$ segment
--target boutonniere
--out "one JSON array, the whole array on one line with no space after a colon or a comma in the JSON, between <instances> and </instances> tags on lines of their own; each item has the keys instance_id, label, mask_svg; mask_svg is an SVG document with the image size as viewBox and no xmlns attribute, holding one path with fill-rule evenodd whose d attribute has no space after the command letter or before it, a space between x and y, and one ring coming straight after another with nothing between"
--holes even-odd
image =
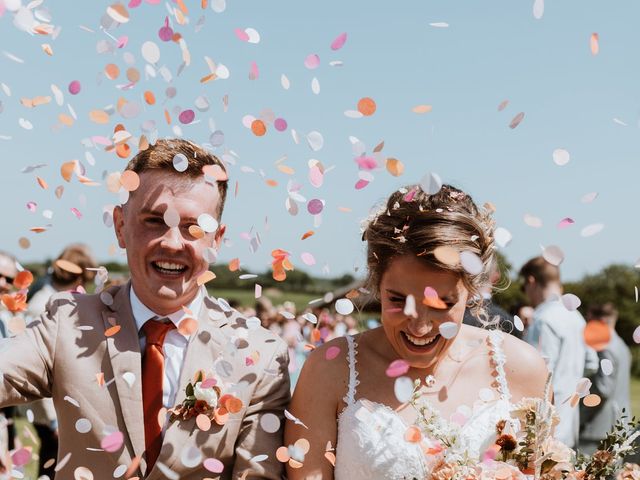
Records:
<instances>
[{"instance_id":1,"label":"boutonniere","mask_svg":"<svg viewBox=\"0 0 640 480\"><path fill-rule=\"evenodd\" d=\"M205 421L197 423L207 423L214 422L221 426L225 424L228 418L229 414L234 414L240 412L243 407L243 402L238 398L230 394L225 394L220 383L215 377L205 377L204 373L201 371L196 374L193 382L188 383L185 389L185 398L182 403L171 409L170 421L183 420L188 420L194 417Z\"/></svg>"}]
</instances>

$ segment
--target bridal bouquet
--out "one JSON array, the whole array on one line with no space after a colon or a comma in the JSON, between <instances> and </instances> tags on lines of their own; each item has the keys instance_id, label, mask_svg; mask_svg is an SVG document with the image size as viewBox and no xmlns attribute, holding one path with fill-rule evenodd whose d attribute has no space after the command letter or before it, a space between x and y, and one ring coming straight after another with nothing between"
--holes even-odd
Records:
<instances>
[{"instance_id":1,"label":"bridal bouquet","mask_svg":"<svg viewBox=\"0 0 640 480\"><path fill-rule=\"evenodd\" d=\"M633 419L627 422L624 414L600 445L598 450L590 457L580 455L552 436L553 428L559 421L551 402L538 398L526 398L513 407L509 417L498 421L495 427L495 436L487 442L488 447L480 454L480 458L471 458L458 428L448 423L426 402L422 402L419 390L420 385L416 384L411 403L418 413L416 424L410 427L405 436L408 441L419 443L425 454L428 475L426 480L603 480L616 476L616 480L640 480L640 465L622 463L624 457L635 452L634 442L640 435L640 422Z\"/></svg>"}]
</instances>

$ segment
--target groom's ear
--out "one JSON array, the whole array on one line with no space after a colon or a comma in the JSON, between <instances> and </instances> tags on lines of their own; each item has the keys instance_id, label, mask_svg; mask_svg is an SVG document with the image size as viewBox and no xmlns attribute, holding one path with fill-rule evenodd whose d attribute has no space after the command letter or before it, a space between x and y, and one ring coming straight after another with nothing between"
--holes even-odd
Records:
<instances>
[{"instance_id":1,"label":"groom's ear","mask_svg":"<svg viewBox=\"0 0 640 480\"><path fill-rule=\"evenodd\" d=\"M122 206L115 206L113 213L114 228L117 239L119 247L124 249L126 246L124 238L124 214Z\"/></svg>"},{"instance_id":2,"label":"groom's ear","mask_svg":"<svg viewBox=\"0 0 640 480\"><path fill-rule=\"evenodd\" d=\"M220 247L226 231L226 225L224 224L220 224L215 234L215 238L214 240L216 248L219 249Z\"/></svg>"}]
</instances>

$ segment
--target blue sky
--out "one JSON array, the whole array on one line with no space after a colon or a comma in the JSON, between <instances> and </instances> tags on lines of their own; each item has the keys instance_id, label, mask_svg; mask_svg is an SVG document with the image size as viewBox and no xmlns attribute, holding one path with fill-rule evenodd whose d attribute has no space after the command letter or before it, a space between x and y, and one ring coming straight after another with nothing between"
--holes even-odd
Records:
<instances>
[{"instance_id":1,"label":"blue sky","mask_svg":"<svg viewBox=\"0 0 640 480\"><path fill-rule=\"evenodd\" d=\"M116 203L117 196L107 191L102 175L122 169L127 162L98 146L87 148L81 141L94 136L111 137L115 125L122 122L135 137L140 135L143 121L155 120L159 136L173 136L179 110L193 108L197 122L181 126L182 136L205 144L211 132L210 121L226 135L224 144L213 151L221 155L232 149L238 161L230 167L231 187L238 181L239 196L230 195L223 221L228 224L228 244L220 255L224 261L238 256L247 271L262 271L271 264L270 250L281 248L291 252L293 265L316 275L336 275L362 268L365 253L358 226L371 207L401 185L417 182L429 171L469 192L479 204L489 201L496 205L496 223L512 232L513 240L503 251L516 268L547 245L558 245L565 252L564 277L573 280L613 262L632 265L640 258L639 229L634 200L639 177L640 41L638 2L548 1L541 19L533 18L533 1L462 2L458 1L378 2L326 0L322 2L229 0L223 13L200 9L200 2L184 0L189 9L188 24L180 26L170 17L172 27L183 35L191 54L191 65L177 75L182 55L176 42L162 42L157 34L174 2L129 8L130 21L108 32L115 37L128 36L127 46L106 54L97 54L97 42L111 39L99 27L109 2L44 2L54 25L62 28L57 38L30 35L15 28L11 11L0 17L0 81L11 89L10 97L1 89L0 140L4 201L0 245L25 261L54 257L70 240L90 243L100 261L124 259L122 252L108 253L116 238L102 222L103 206ZM383 155L400 159L406 167L403 176L393 177L383 168L374 172L375 180L361 191L353 188L359 176L349 136L358 137L370 150L384 140ZM120 97L143 104L143 91L152 90L158 101L130 120L114 113L106 126L90 122L89 111L116 104ZM293 178L302 184L302 196L326 201L319 228L303 204L297 217L286 212L287 181ZM259 116L265 108L288 121L287 132L278 132L270 125L265 137L257 137L241 124L245 115ZM160 76L145 78L141 44L151 40L161 48L159 63L173 73L169 84ZM103 183L95 188L62 180L59 165L74 158L82 161L88 177ZM64 106L51 103L27 110L19 98L51 95L51 83L64 91ZM355 119L344 116L363 96L375 99L378 110L370 117ZM143 78L132 88L124 91L125 52L132 53ZM310 158L332 167L320 189L312 186L307 177ZM199 79L209 73L204 56L228 66L230 77L202 84ZM233 31L250 27L261 33L258 45L240 41ZM312 130L323 134L324 148L312 152L303 137ZM70 114L70 105L79 117L72 126L55 130L59 113ZM561 147L572 155L568 165L556 166L551 153ZM243 232L259 233L262 243L256 253L251 253ZM101 72L108 63L118 64L120 78L108 81ZM595 223L605 224L601 233L583 238L580 229ZM212 105L205 113L194 108L194 99L205 94ZM347 42L338 52L329 49L334 37L346 31ZM303 61L313 53L320 55L320 68L308 70ZM523 222L525 213L541 218L544 226L534 229ZM276 161L284 156L294 176L278 171ZM81 81L82 91L74 97L66 89L72 80ZM598 32L600 52L592 56L589 37ZM433 106L430 113L416 115L411 108L424 103ZM509 129L510 120L521 111L526 115L518 128ZM300 254L310 252L318 263L304 266ZM251 61L259 66L259 79L248 79ZM48 165L31 173L20 173L25 166L42 163ZM30 227L53 224L45 233L29 233ZM582 195L598 192L593 203L581 203ZM37 186L35 174L49 182L47 191ZM562 230L557 225L566 216L576 221ZM178 95L165 101L165 89L174 86ZM164 122L164 107L173 113L173 125ZM31 248L20 249L18 238L30 238ZM44 55L41 43L50 43L54 56ZM281 74L290 78L290 90L281 88ZM66 186L61 200L54 197L55 186ZM19 126L20 117L33 123L32 131ZM319 80L320 94L311 91L313 77ZM229 111L223 112L222 96L229 95ZM317 232L310 239L299 240L307 229ZM302 136L300 144L293 142L291 128ZM259 171L279 185L267 186ZM86 151L96 159L94 167L86 162ZM35 213L25 207L30 200L38 204ZM80 220L71 213L72 206L83 212ZM41 215L46 209L54 211L51 221ZM502 112L496 108L504 99L510 102ZM449 24L447 28L429 26L437 21ZM11 61L6 52L25 61ZM195 32L201 15L205 24Z\"/></svg>"}]
</instances>

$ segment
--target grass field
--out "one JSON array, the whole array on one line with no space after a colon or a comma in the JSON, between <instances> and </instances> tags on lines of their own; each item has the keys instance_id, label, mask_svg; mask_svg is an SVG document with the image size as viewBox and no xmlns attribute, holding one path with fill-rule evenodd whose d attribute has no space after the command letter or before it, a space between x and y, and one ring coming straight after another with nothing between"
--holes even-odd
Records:
<instances>
[{"instance_id":1,"label":"grass field","mask_svg":"<svg viewBox=\"0 0 640 480\"><path fill-rule=\"evenodd\" d=\"M308 306L308 302L314 299L322 297L317 295L295 292L282 292L270 289L263 291L263 296L269 298L275 306L283 304L286 301L293 301L298 311L302 311ZM254 305L256 301L253 290L223 289L210 289L209 294L218 298L223 298L228 301L234 300L240 303L240 305L249 307Z\"/></svg>"}]
</instances>

